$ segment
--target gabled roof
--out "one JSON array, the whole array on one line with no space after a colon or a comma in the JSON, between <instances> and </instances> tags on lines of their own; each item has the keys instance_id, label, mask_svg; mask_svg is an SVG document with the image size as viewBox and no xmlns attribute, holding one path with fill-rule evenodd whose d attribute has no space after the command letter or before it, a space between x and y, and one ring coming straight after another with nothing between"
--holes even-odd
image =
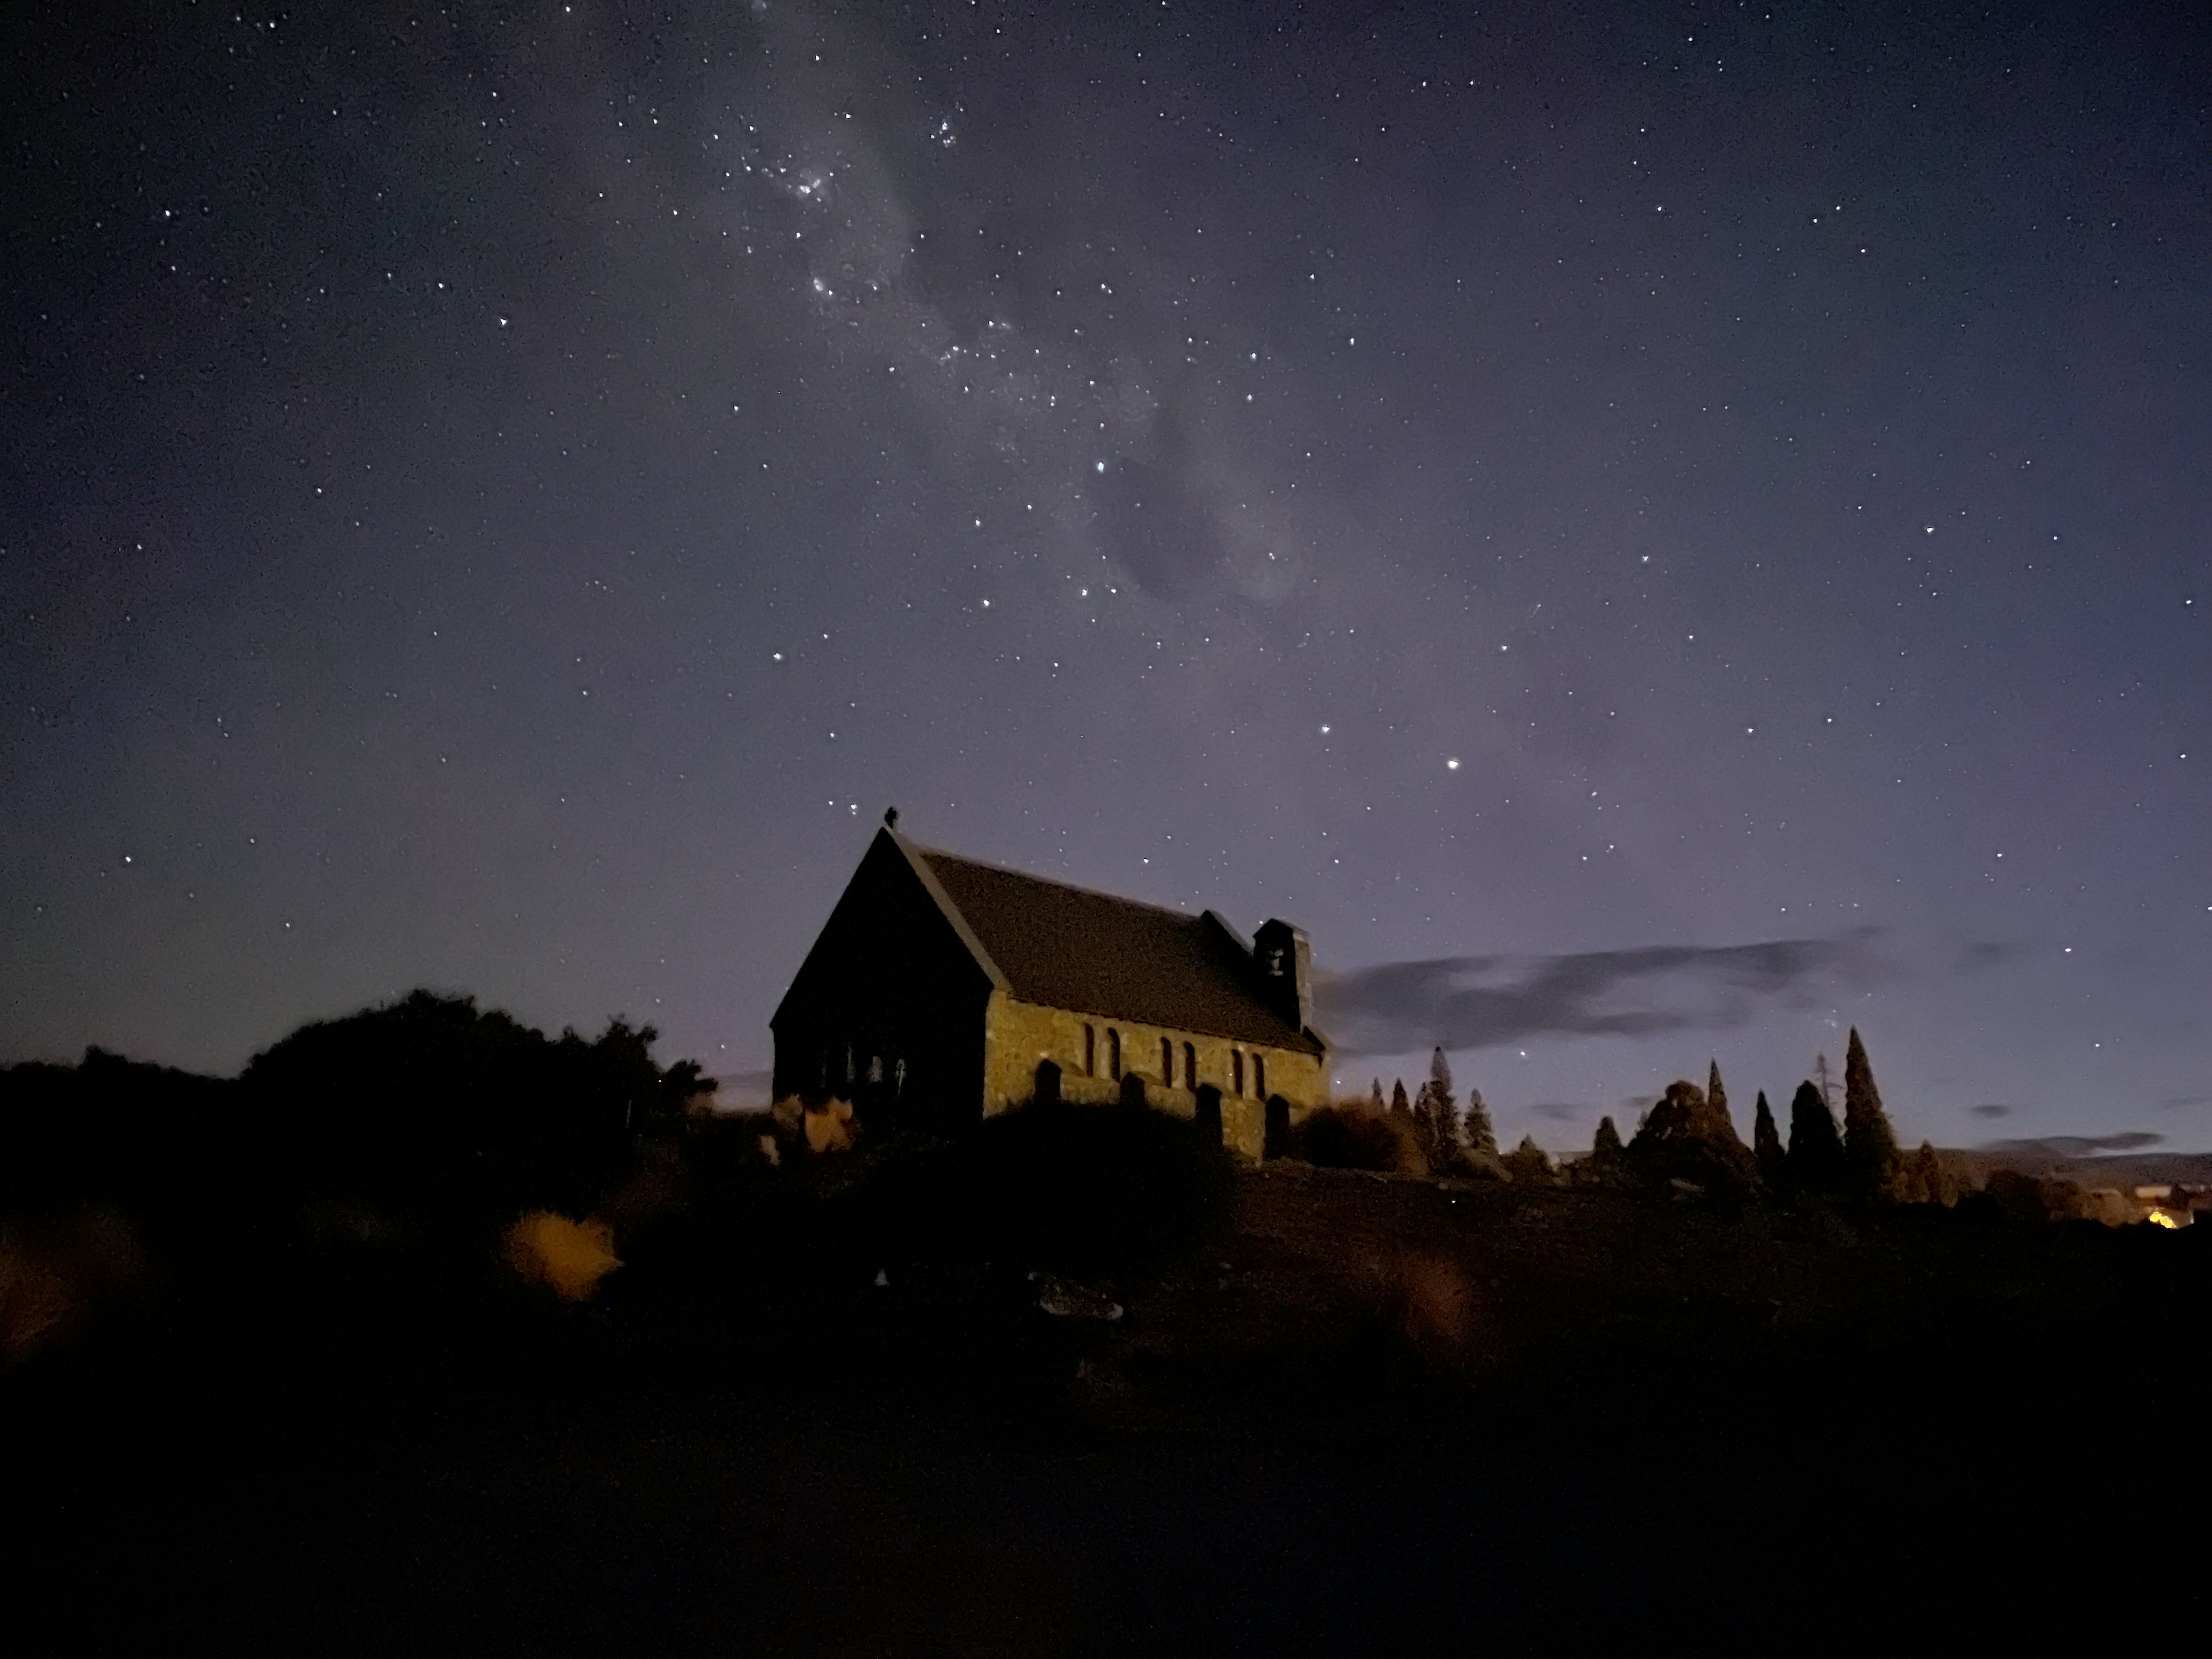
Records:
<instances>
[{"instance_id":1,"label":"gabled roof","mask_svg":"<svg viewBox=\"0 0 2212 1659\"><path fill-rule=\"evenodd\" d=\"M1212 910L1196 916L1048 880L912 844L888 828L881 832L898 845L992 982L1022 1001L1071 1012L1319 1054L1326 1051L1323 1039L1283 1017L1261 994L1250 945Z\"/></svg>"}]
</instances>

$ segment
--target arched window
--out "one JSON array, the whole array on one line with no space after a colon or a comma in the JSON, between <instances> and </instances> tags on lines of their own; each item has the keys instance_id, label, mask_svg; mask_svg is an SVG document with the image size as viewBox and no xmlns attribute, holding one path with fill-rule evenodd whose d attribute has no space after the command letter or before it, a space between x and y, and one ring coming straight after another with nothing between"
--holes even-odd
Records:
<instances>
[{"instance_id":1,"label":"arched window","mask_svg":"<svg viewBox=\"0 0 2212 1659\"><path fill-rule=\"evenodd\" d=\"M1255 1053L1252 1058L1254 1095L1264 1098L1267 1092L1266 1079L1264 1056Z\"/></svg>"},{"instance_id":2,"label":"arched window","mask_svg":"<svg viewBox=\"0 0 2212 1659\"><path fill-rule=\"evenodd\" d=\"M1160 1041L1161 1062L1160 1075L1164 1085L1172 1087L1174 1080L1174 1066L1173 1046L1171 1040L1164 1036Z\"/></svg>"},{"instance_id":3,"label":"arched window","mask_svg":"<svg viewBox=\"0 0 2212 1659\"><path fill-rule=\"evenodd\" d=\"M1117 1029L1109 1027L1107 1034L1109 1074L1111 1079L1119 1081L1122 1073L1121 1037Z\"/></svg>"},{"instance_id":4,"label":"arched window","mask_svg":"<svg viewBox=\"0 0 2212 1659\"><path fill-rule=\"evenodd\" d=\"M1241 1051L1231 1050L1231 1073L1232 1094L1241 1097L1244 1093L1244 1057Z\"/></svg>"},{"instance_id":5,"label":"arched window","mask_svg":"<svg viewBox=\"0 0 2212 1659\"><path fill-rule=\"evenodd\" d=\"M1194 1092L1198 1087L1197 1061L1194 1044L1186 1042L1183 1046L1184 1086Z\"/></svg>"},{"instance_id":6,"label":"arched window","mask_svg":"<svg viewBox=\"0 0 2212 1659\"><path fill-rule=\"evenodd\" d=\"M1096 1060L1096 1030L1091 1024L1085 1024L1083 1028L1083 1071L1087 1077L1097 1075Z\"/></svg>"}]
</instances>

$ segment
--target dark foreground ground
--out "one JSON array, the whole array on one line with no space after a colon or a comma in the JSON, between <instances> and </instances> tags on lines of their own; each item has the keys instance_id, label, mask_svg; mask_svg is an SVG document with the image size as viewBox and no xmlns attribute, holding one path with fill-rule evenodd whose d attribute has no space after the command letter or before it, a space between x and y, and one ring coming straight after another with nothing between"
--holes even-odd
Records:
<instances>
[{"instance_id":1,"label":"dark foreground ground","mask_svg":"<svg viewBox=\"0 0 2212 1659\"><path fill-rule=\"evenodd\" d=\"M1127 1304L1119 1321L1048 1316L1018 1266L900 1260L800 1237L768 1273L616 1273L591 1308L345 1256L264 1263L251 1285L199 1288L0 1376L11 1651L188 1641L233 1652L1310 1653L1704 1643L2051 1639L2063 1620L2190 1644L2205 1627L2206 1392L2212 1232L2023 1225L1945 1211L1708 1210L1652 1196L1462 1187L1280 1165L1241 1175L1226 1229L1164 1275L1083 1286Z\"/></svg>"}]
</instances>

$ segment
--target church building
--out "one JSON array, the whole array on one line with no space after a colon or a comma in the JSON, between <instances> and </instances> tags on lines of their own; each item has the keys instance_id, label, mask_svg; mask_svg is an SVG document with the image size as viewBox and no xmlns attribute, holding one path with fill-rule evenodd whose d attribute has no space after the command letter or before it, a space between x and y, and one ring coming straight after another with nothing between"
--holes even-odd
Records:
<instances>
[{"instance_id":1,"label":"church building","mask_svg":"<svg viewBox=\"0 0 2212 1659\"><path fill-rule=\"evenodd\" d=\"M1303 931L1270 920L1249 943L1212 909L1195 915L1071 886L915 845L899 834L889 813L773 1017L775 1097L846 1098L867 1124L902 1122L947 1133L1040 1097L1099 1105L1141 1095L1149 1105L1218 1127L1224 1145L1254 1159L1310 1109L1325 1103L1329 1077L1326 1040L1313 1029L1310 947Z\"/></svg>"}]
</instances>

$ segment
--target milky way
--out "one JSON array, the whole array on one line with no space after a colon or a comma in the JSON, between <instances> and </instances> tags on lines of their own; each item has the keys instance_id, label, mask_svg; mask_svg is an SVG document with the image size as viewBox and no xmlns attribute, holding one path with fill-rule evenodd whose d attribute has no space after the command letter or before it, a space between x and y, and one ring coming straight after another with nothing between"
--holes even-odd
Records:
<instances>
[{"instance_id":1,"label":"milky way","mask_svg":"<svg viewBox=\"0 0 2212 1659\"><path fill-rule=\"evenodd\" d=\"M1784 1095L1857 1024L1905 1137L2137 1131L2212 1146L2212 139L2207 40L2155 8L1518 8L818 6L361 6L337 18L179 4L103 20L58 7L6 25L0 667L8 691L0 844L0 1057L66 1056L86 1044L227 1070L298 1022L424 985L466 990L551 1028L626 1013L742 1085L768 1060L767 1015L887 805L916 840L1145 899L1306 927L1346 1026L1346 1085L1411 1070L1441 1041L1500 1122L1563 1142L1717 1054L1735 1096Z\"/></svg>"}]
</instances>

